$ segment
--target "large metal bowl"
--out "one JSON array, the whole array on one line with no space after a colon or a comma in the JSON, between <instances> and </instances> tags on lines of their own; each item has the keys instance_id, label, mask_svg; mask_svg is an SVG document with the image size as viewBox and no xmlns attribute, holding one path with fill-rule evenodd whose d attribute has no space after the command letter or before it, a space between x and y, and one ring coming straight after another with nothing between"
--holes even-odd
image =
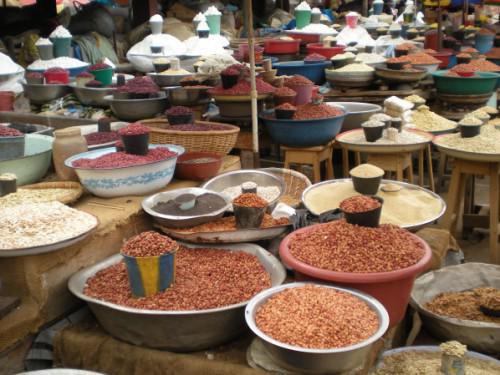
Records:
<instances>
[{"instance_id":1,"label":"large metal bowl","mask_svg":"<svg viewBox=\"0 0 500 375\"><path fill-rule=\"evenodd\" d=\"M280 189L280 193L278 197L269 203L269 209L272 210L279 201L285 190L285 185L283 179L265 171L248 169L246 170L240 170L228 172L217 176L206 182L202 186L202 188L220 193L228 187L238 186L248 181L255 182L258 186L262 186L266 187L271 186L275 186Z\"/></svg>"},{"instance_id":2,"label":"large metal bowl","mask_svg":"<svg viewBox=\"0 0 500 375\"><path fill-rule=\"evenodd\" d=\"M174 75L168 75L157 73L148 73L148 74L158 86L163 87L179 86L180 82L183 78L192 76L195 74L189 73L190 74Z\"/></svg>"},{"instance_id":3,"label":"large metal bowl","mask_svg":"<svg viewBox=\"0 0 500 375\"><path fill-rule=\"evenodd\" d=\"M71 92L70 86L63 84L32 84L22 83L25 95L27 96L31 104L38 105L42 105L55 99L61 98Z\"/></svg>"},{"instance_id":4,"label":"large metal bowl","mask_svg":"<svg viewBox=\"0 0 500 375\"><path fill-rule=\"evenodd\" d=\"M169 100L172 105L194 105L198 104L202 100L208 101L209 97L207 91L212 87L208 86L204 87L197 86L193 87L183 87L180 86L176 87L166 87L165 90L168 94Z\"/></svg>"},{"instance_id":5,"label":"large metal bowl","mask_svg":"<svg viewBox=\"0 0 500 375\"><path fill-rule=\"evenodd\" d=\"M458 265L447 267L424 274L415 280L410 302L412 307L417 310L427 331L433 335L443 340L457 340L466 345L479 351L498 354L500 346L500 325L494 323L466 320L443 316L433 313L426 308L425 304L441 293L467 290L483 286L488 286L500 288L500 265L477 263L466 263Z\"/></svg>"},{"instance_id":6,"label":"large metal bowl","mask_svg":"<svg viewBox=\"0 0 500 375\"><path fill-rule=\"evenodd\" d=\"M309 283L290 283L268 289L258 294L249 302L245 311L245 319L251 330L262 340L269 355L278 365L295 372L302 373L340 373L354 369L363 365L373 343L383 336L389 325L389 318L386 310L375 298L354 290L326 285L320 285L325 287L349 293L364 301L377 315L379 319L379 327L376 333L368 339L357 344L342 348L328 349L310 349L294 346L280 342L267 335L258 328L255 321L255 316L259 307L264 304L267 300L280 292L290 288L301 287Z\"/></svg>"},{"instance_id":7,"label":"large metal bowl","mask_svg":"<svg viewBox=\"0 0 500 375\"><path fill-rule=\"evenodd\" d=\"M69 86L70 86L80 102L84 105L100 107L109 107L109 101L104 98L110 94L115 90L112 88L95 88L85 87L79 86L72 82Z\"/></svg>"},{"instance_id":8,"label":"large metal bowl","mask_svg":"<svg viewBox=\"0 0 500 375\"><path fill-rule=\"evenodd\" d=\"M231 207L231 202L224 195L201 188L184 188L165 192L161 192L151 196L143 200L142 205L143 209L150 215L160 224L172 228L180 228L191 227L215 220L223 216L224 212ZM153 209L155 205L161 202L167 202L174 199L179 196L185 194L192 194L198 196L207 193L215 194L226 201L226 205L220 209L207 214L195 216L178 216L163 214L158 212Z\"/></svg>"},{"instance_id":9,"label":"large metal bowl","mask_svg":"<svg viewBox=\"0 0 500 375\"><path fill-rule=\"evenodd\" d=\"M215 309L192 311L165 311L136 309L118 305L89 297L83 293L87 280L99 271L119 262L123 259L119 253L97 264L80 271L71 277L68 283L69 290L77 297L87 302L103 328L113 336L135 345L164 349L177 352L184 352L208 349L229 341L241 334L246 328L244 317L244 309L248 301ZM285 280L286 274L284 267L273 255L259 246L252 244L239 244L235 245L220 245L216 247L230 251L239 250L256 255L271 277L272 286L280 285ZM208 246L186 245L193 248Z\"/></svg>"},{"instance_id":10,"label":"large metal bowl","mask_svg":"<svg viewBox=\"0 0 500 375\"><path fill-rule=\"evenodd\" d=\"M345 131L360 128L362 123L369 120L369 119L373 114L378 113L382 111L382 107L378 105L374 104L358 102L328 102L324 104L332 106L344 108L346 115L343 122L341 131Z\"/></svg>"},{"instance_id":11,"label":"large metal bowl","mask_svg":"<svg viewBox=\"0 0 500 375\"><path fill-rule=\"evenodd\" d=\"M110 107L117 118L124 121L136 121L155 117L156 115L165 111L168 105L168 100L166 95L164 92L160 92L160 97L147 99L114 99L112 95L105 96L104 99L109 102Z\"/></svg>"}]
</instances>

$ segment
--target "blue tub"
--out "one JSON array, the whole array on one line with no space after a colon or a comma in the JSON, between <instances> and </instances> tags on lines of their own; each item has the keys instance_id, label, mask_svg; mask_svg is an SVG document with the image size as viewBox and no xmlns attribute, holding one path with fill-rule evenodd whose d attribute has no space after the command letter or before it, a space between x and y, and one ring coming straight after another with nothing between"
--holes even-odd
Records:
<instances>
[{"instance_id":1,"label":"blue tub","mask_svg":"<svg viewBox=\"0 0 500 375\"><path fill-rule=\"evenodd\" d=\"M482 35L478 33L475 37L475 48L482 54L484 54L488 52L492 49L494 43L495 35Z\"/></svg>"},{"instance_id":2,"label":"blue tub","mask_svg":"<svg viewBox=\"0 0 500 375\"><path fill-rule=\"evenodd\" d=\"M272 139L278 144L290 147L311 147L324 145L334 139L341 129L346 114L344 110L342 115L332 118L305 120L282 120L274 118L274 110L268 110L261 113L259 117L266 127Z\"/></svg>"},{"instance_id":3,"label":"blue tub","mask_svg":"<svg viewBox=\"0 0 500 375\"><path fill-rule=\"evenodd\" d=\"M331 62L327 61L314 63L307 63L307 64L302 61L291 61L287 62L281 62L273 64L273 68L277 69L277 75L301 75L307 78L312 81L316 84L320 85L325 82L325 69L331 66Z\"/></svg>"}]
</instances>

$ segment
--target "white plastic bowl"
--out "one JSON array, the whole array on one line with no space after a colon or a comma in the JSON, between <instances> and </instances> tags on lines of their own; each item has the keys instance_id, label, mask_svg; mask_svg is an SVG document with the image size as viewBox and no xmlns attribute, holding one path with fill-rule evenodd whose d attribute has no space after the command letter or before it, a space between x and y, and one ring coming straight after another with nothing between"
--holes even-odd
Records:
<instances>
[{"instance_id":1,"label":"white plastic bowl","mask_svg":"<svg viewBox=\"0 0 500 375\"><path fill-rule=\"evenodd\" d=\"M177 157L183 154L185 150L182 146L166 144L164 145L158 144L148 146L150 148L163 147L167 147L178 155L174 157L148 164L144 164L136 166L107 169L97 169L77 168L72 165L74 161L84 158L96 158L115 151L114 147L107 148L81 153L73 156L65 160L65 165L70 168L74 169L82 184L88 191L97 196L106 198L133 195L143 195L151 193L165 187L172 179L176 165Z\"/></svg>"}]
</instances>

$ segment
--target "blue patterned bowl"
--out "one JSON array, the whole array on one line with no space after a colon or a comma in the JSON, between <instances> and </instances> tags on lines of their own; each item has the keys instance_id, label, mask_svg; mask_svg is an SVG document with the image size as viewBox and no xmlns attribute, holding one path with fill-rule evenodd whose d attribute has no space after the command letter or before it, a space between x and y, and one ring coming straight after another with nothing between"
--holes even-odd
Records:
<instances>
[{"instance_id":1,"label":"blue patterned bowl","mask_svg":"<svg viewBox=\"0 0 500 375\"><path fill-rule=\"evenodd\" d=\"M82 153L73 156L65 160L65 165L70 168L74 169L84 187L93 194L100 197L116 197L132 195L146 195L161 189L165 187L172 179L176 165L177 157L183 154L185 150L181 146L166 144L151 144L148 148L167 147L172 151L177 153L177 156L167 159L151 163L136 166L107 169L95 169L77 168L72 165L74 161L84 158L96 158L109 153L116 151L115 147L106 148Z\"/></svg>"}]
</instances>

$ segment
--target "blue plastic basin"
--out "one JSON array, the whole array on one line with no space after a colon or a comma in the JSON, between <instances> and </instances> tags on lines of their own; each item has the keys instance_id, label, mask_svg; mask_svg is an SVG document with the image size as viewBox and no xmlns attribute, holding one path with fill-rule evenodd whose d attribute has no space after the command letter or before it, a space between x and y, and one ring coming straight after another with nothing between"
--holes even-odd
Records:
<instances>
[{"instance_id":1,"label":"blue plastic basin","mask_svg":"<svg viewBox=\"0 0 500 375\"><path fill-rule=\"evenodd\" d=\"M325 61L314 63L307 63L307 64L302 61L291 61L287 62L281 62L273 64L273 68L277 69L277 76L284 75L301 75L307 78L315 83L320 85L325 82L325 69L331 66L331 61Z\"/></svg>"},{"instance_id":2,"label":"blue plastic basin","mask_svg":"<svg viewBox=\"0 0 500 375\"><path fill-rule=\"evenodd\" d=\"M278 144L290 147L311 147L324 145L333 140L340 131L346 114L344 110L342 115L332 118L305 120L283 120L274 118L274 110L268 110L260 113L260 118L265 125L272 139Z\"/></svg>"}]
</instances>

